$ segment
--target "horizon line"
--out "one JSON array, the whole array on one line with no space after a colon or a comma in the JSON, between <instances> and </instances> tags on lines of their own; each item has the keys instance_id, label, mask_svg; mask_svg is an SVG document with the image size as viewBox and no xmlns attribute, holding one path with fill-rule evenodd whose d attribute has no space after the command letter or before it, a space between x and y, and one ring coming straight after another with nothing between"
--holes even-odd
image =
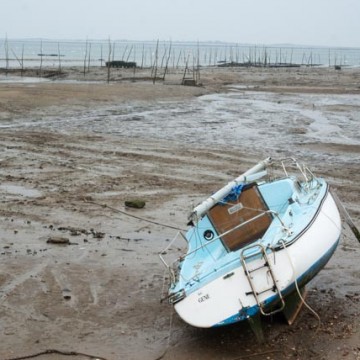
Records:
<instances>
[{"instance_id":1,"label":"horizon line","mask_svg":"<svg viewBox=\"0 0 360 360\"><path fill-rule=\"evenodd\" d=\"M145 40L117 39L111 39L110 37L106 39L96 38L87 38L83 39L79 38L74 39L66 38L57 38L35 37L17 37L11 38L7 37L0 38L0 41L34 41L57 42L96 42L105 43L112 42L145 43L154 43L159 42L164 43L193 44L193 45L202 44L203 45L208 44L228 46L241 46L246 47L258 46L263 48L270 47L285 47L308 48L322 48L345 49L360 49L360 47L354 46L328 45L314 45L290 43L258 43L238 42L218 40L175 40L171 39L163 40L157 39Z\"/></svg>"}]
</instances>

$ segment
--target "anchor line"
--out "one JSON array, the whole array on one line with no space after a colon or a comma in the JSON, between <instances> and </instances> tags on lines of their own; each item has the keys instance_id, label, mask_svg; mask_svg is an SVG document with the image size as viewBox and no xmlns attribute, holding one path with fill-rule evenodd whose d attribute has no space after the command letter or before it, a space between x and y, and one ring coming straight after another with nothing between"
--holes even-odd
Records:
<instances>
[{"instance_id":1,"label":"anchor line","mask_svg":"<svg viewBox=\"0 0 360 360\"><path fill-rule=\"evenodd\" d=\"M311 313L317 318L318 322L318 326L316 332L316 334L319 330L321 325L322 324L321 319L317 312L313 309L311 307L305 300L302 295L300 289L299 289L297 280L295 275L294 281L297 292L302 302ZM284 241L281 240L281 242L284 248L289 261L294 274L295 274L295 269L293 263L291 259L287 248L284 242Z\"/></svg>"},{"instance_id":2,"label":"anchor line","mask_svg":"<svg viewBox=\"0 0 360 360\"><path fill-rule=\"evenodd\" d=\"M187 231L185 230L171 225L165 224L148 219L131 214L128 213L128 212L117 209L110 206L106 204L101 204L93 201L85 200L83 201L86 203L93 204L102 207L107 208L115 212L117 212L127 216L130 217L146 222L154 224L160 226L168 228L175 230L182 231Z\"/></svg>"}]
</instances>

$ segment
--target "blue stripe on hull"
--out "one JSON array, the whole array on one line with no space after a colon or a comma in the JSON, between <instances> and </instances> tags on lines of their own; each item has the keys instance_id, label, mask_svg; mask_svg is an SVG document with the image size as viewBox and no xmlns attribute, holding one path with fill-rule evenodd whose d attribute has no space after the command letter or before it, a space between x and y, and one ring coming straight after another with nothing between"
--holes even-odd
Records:
<instances>
[{"instance_id":1,"label":"blue stripe on hull","mask_svg":"<svg viewBox=\"0 0 360 360\"><path fill-rule=\"evenodd\" d=\"M318 272L326 265L335 251L338 245L340 237L335 243L326 253L303 274L297 278L297 283L299 288L300 288L307 284L311 279L315 277ZM227 325L241 321L245 320L255 315L260 311L258 306L256 305L250 308L241 309L238 313L213 326L216 327ZM270 307L280 300L278 295L274 295L263 302L266 307ZM282 296L285 297L293 292L296 288L295 282L294 282L282 291Z\"/></svg>"}]
</instances>

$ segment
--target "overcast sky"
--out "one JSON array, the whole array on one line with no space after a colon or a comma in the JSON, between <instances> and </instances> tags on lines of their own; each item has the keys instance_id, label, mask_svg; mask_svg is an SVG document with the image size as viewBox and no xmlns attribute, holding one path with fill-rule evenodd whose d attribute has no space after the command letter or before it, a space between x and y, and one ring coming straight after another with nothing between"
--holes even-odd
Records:
<instances>
[{"instance_id":1,"label":"overcast sky","mask_svg":"<svg viewBox=\"0 0 360 360\"><path fill-rule=\"evenodd\" d=\"M19 0L0 0L0 38L7 38L80 39L104 39L153 40L220 41L259 44L279 44L288 43L300 45L314 45L354 47L360 47L360 0L181 0Z\"/></svg>"}]
</instances>

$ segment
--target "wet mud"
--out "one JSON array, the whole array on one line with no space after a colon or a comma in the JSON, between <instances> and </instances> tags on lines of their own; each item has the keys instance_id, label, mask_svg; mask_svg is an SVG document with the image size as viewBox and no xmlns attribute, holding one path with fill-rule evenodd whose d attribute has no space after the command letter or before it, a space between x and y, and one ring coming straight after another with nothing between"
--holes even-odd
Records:
<instances>
[{"instance_id":1,"label":"wet mud","mask_svg":"<svg viewBox=\"0 0 360 360\"><path fill-rule=\"evenodd\" d=\"M108 359L343 359L360 359L359 334L360 291L359 244L345 224L338 249L327 265L308 286L307 302L320 319L304 306L294 325L288 326L281 314L263 320L266 343L258 345L247 323L212 329L196 329L182 322L170 306L160 300L166 293L166 273L157 255L176 234L175 228L186 229L187 216L192 206L267 155L276 158L295 157L307 164L313 172L326 178L348 210L356 225L360 227L359 183L360 175L360 70L350 69L340 72L330 69L272 70L250 69L210 69L202 73L203 87L185 87L172 83L126 82L108 84L79 82L76 74L68 73L74 82L0 82L0 297L0 359L23 356L51 349L84 353ZM143 209L125 208L125 202L135 198L144 200L146 204ZM76 359L89 357L46 354L38 359Z\"/></svg>"}]
</instances>

